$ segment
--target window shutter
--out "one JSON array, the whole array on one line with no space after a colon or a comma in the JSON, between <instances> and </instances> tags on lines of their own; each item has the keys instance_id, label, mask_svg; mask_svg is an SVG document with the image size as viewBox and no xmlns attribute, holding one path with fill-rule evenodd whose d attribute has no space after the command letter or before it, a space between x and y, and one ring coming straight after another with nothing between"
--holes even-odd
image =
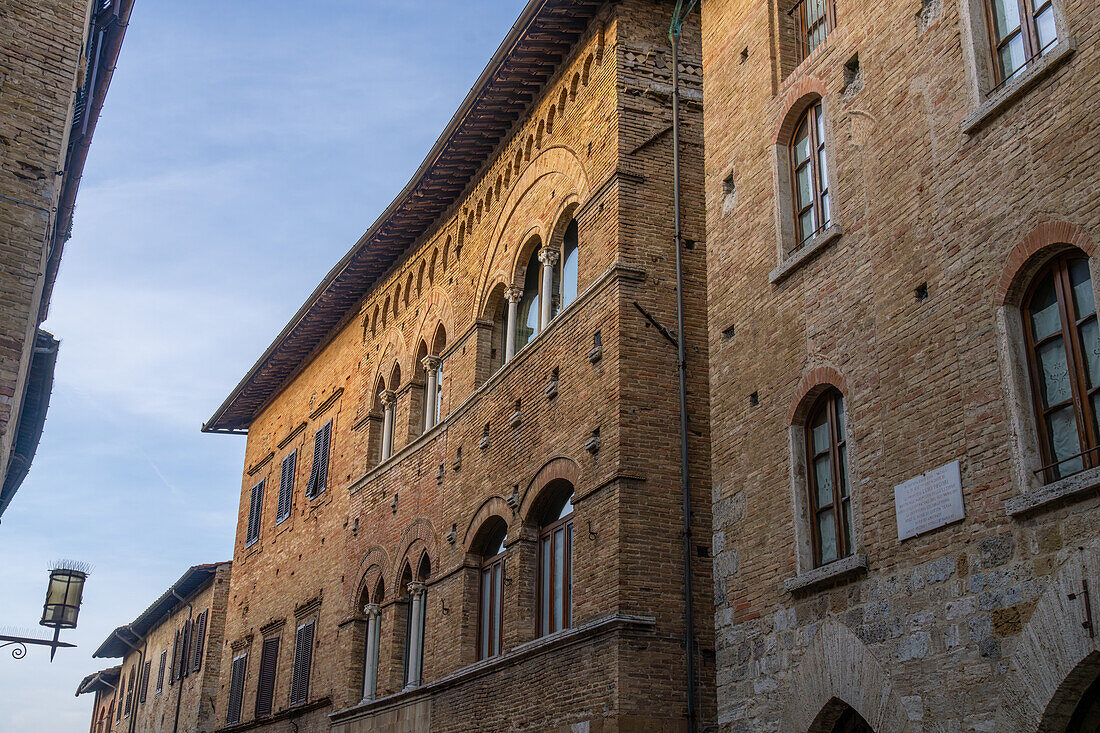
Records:
<instances>
[{"instance_id":1,"label":"window shutter","mask_svg":"<svg viewBox=\"0 0 1100 733\"><path fill-rule=\"evenodd\" d=\"M233 724L239 722L242 702L243 689L247 660L247 653L244 653L233 659L231 670L231 678L227 711L227 724Z\"/></svg>"},{"instance_id":2,"label":"window shutter","mask_svg":"<svg viewBox=\"0 0 1100 733\"><path fill-rule=\"evenodd\" d=\"M135 668L131 666L128 676L128 680L125 701L125 714L130 715L133 700L133 696L135 684Z\"/></svg>"},{"instance_id":3,"label":"window shutter","mask_svg":"<svg viewBox=\"0 0 1100 733\"><path fill-rule=\"evenodd\" d=\"M315 432L315 438L313 456L310 477L307 486L307 497L313 497L321 491L318 489L321 466L321 458L323 442L323 428Z\"/></svg>"},{"instance_id":4,"label":"window shutter","mask_svg":"<svg viewBox=\"0 0 1100 733\"><path fill-rule=\"evenodd\" d=\"M167 661L167 648L161 652L158 670L156 688L156 692L159 694L163 689L164 677Z\"/></svg>"},{"instance_id":5,"label":"window shutter","mask_svg":"<svg viewBox=\"0 0 1100 733\"><path fill-rule=\"evenodd\" d=\"M277 659L280 642L279 637L271 637L264 640L262 649L259 673L259 682L256 703L256 717L260 718L270 714L272 710L277 667Z\"/></svg>"},{"instance_id":6,"label":"window shutter","mask_svg":"<svg viewBox=\"0 0 1100 733\"><path fill-rule=\"evenodd\" d=\"M324 492L327 488L327 478L331 444L331 435L332 423L330 419L321 430L323 437L323 442L321 458L321 467L319 471L318 484L316 493Z\"/></svg>"},{"instance_id":7,"label":"window shutter","mask_svg":"<svg viewBox=\"0 0 1100 733\"><path fill-rule=\"evenodd\" d=\"M296 451L292 451L289 455L284 458L282 464L276 523L283 521L290 513L293 493L296 463Z\"/></svg>"},{"instance_id":8,"label":"window shutter","mask_svg":"<svg viewBox=\"0 0 1100 733\"><path fill-rule=\"evenodd\" d=\"M248 524L246 534L246 547L255 543L258 539L262 516L262 503L265 483L262 479L259 483L254 486L251 492L249 515Z\"/></svg>"},{"instance_id":9,"label":"window shutter","mask_svg":"<svg viewBox=\"0 0 1100 733\"><path fill-rule=\"evenodd\" d=\"M200 671L202 664L202 659L204 644L204 638L207 625L208 609L200 613L197 618L193 635L192 648L191 671L196 672Z\"/></svg>"},{"instance_id":10,"label":"window shutter","mask_svg":"<svg viewBox=\"0 0 1100 733\"><path fill-rule=\"evenodd\" d=\"M183 629L181 633L181 648L179 662L179 668L177 672L177 678L181 680L189 674L189 663L191 646L193 634L193 621L189 619L184 622Z\"/></svg>"},{"instance_id":11,"label":"window shutter","mask_svg":"<svg viewBox=\"0 0 1100 733\"><path fill-rule=\"evenodd\" d=\"M176 677L176 671L178 660L180 641L180 632L177 630L175 634L173 645L171 664L169 668L169 675L168 684L170 685L174 684Z\"/></svg>"},{"instance_id":12,"label":"window shutter","mask_svg":"<svg viewBox=\"0 0 1100 733\"><path fill-rule=\"evenodd\" d=\"M297 628L295 655L292 680L290 705L304 704L308 699L308 691L314 633L314 621L311 620Z\"/></svg>"},{"instance_id":13,"label":"window shutter","mask_svg":"<svg viewBox=\"0 0 1100 733\"><path fill-rule=\"evenodd\" d=\"M149 684L151 669L151 661L145 661L143 669L141 686L140 701L143 705L146 702Z\"/></svg>"}]
</instances>

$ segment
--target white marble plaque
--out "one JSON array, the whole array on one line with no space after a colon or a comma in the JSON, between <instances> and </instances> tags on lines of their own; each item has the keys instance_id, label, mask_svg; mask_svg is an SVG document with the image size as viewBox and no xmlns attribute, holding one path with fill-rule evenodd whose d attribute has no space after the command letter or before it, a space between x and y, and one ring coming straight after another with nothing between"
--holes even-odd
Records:
<instances>
[{"instance_id":1,"label":"white marble plaque","mask_svg":"<svg viewBox=\"0 0 1100 733\"><path fill-rule=\"evenodd\" d=\"M895 505L899 542L964 518L960 466L959 461L954 461L895 486Z\"/></svg>"}]
</instances>

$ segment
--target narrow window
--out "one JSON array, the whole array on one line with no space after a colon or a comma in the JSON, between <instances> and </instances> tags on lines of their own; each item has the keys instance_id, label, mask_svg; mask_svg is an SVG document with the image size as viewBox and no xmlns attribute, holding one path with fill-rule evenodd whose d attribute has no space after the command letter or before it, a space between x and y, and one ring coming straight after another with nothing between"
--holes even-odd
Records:
<instances>
[{"instance_id":1,"label":"narrow window","mask_svg":"<svg viewBox=\"0 0 1100 733\"><path fill-rule=\"evenodd\" d=\"M308 701L309 685L309 680L311 668L315 622L311 620L298 626L296 635L295 652L291 687L290 704L295 705L303 704Z\"/></svg>"},{"instance_id":2,"label":"narrow window","mask_svg":"<svg viewBox=\"0 0 1100 733\"><path fill-rule=\"evenodd\" d=\"M1046 52L1057 40L1056 29L1052 0L984 0L987 26L990 33L992 60L998 86L1009 80L1032 60Z\"/></svg>"},{"instance_id":3,"label":"narrow window","mask_svg":"<svg viewBox=\"0 0 1100 733\"><path fill-rule=\"evenodd\" d=\"M560 286L560 307L563 311L577 298L579 265L579 238L577 221L572 219L565 230L562 246Z\"/></svg>"},{"instance_id":4,"label":"narrow window","mask_svg":"<svg viewBox=\"0 0 1100 733\"><path fill-rule=\"evenodd\" d=\"M1087 258L1067 253L1056 258L1035 277L1024 298L1024 322L1030 374L1035 401L1043 463L1044 481L1049 482L1100 464L1097 418L1100 405L1100 342L1093 290Z\"/></svg>"},{"instance_id":5,"label":"narrow window","mask_svg":"<svg viewBox=\"0 0 1100 733\"><path fill-rule=\"evenodd\" d=\"M523 293L518 306L515 340L515 348L517 352L537 335L539 331L539 299L541 264L538 258L538 247L536 246L527 264L524 278Z\"/></svg>"},{"instance_id":6,"label":"narrow window","mask_svg":"<svg viewBox=\"0 0 1100 733\"><path fill-rule=\"evenodd\" d=\"M141 682L140 703L144 704L146 702L151 672L151 661L145 661L142 672Z\"/></svg>"},{"instance_id":7,"label":"narrow window","mask_svg":"<svg viewBox=\"0 0 1100 733\"><path fill-rule=\"evenodd\" d=\"M134 691L135 687L135 667L131 667L129 671L126 695L125 700L125 715L130 715L132 708Z\"/></svg>"},{"instance_id":8,"label":"narrow window","mask_svg":"<svg viewBox=\"0 0 1100 733\"><path fill-rule=\"evenodd\" d=\"M260 718L268 715L272 712L277 665L277 660L280 641L279 637L270 637L265 639L262 646L255 711L256 717Z\"/></svg>"},{"instance_id":9,"label":"narrow window","mask_svg":"<svg viewBox=\"0 0 1100 733\"><path fill-rule=\"evenodd\" d=\"M207 624L208 614L208 609L202 612L197 616L194 627L192 646L191 663L191 672L196 672L200 671L202 664L202 657L204 646L204 641Z\"/></svg>"},{"instance_id":10,"label":"narrow window","mask_svg":"<svg viewBox=\"0 0 1100 733\"><path fill-rule=\"evenodd\" d=\"M573 517L572 495L546 513L539 537L539 582L538 586L539 626L539 635L546 635L571 627L572 553Z\"/></svg>"},{"instance_id":11,"label":"narrow window","mask_svg":"<svg viewBox=\"0 0 1100 733\"><path fill-rule=\"evenodd\" d=\"M281 465L280 488L277 507L276 524L281 523L289 516L292 504L296 462L296 449L284 458Z\"/></svg>"},{"instance_id":12,"label":"narrow window","mask_svg":"<svg viewBox=\"0 0 1100 733\"><path fill-rule=\"evenodd\" d=\"M260 529L262 514L262 505L264 489L264 480L262 480L252 488L251 493L249 513L246 537L246 548L251 546L258 540Z\"/></svg>"},{"instance_id":13,"label":"narrow window","mask_svg":"<svg viewBox=\"0 0 1100 733\"><path fill-rule=\"evenodd\" d=\"M482 560L479 571L478 660L484 659L501 654L501 644L503 613L504 561L506 553L507 525L503 520L497 518L485 537L482 546Z\"/></svg>"},{"instance_id":14,"label":"narrow window","mask_svg":"<svg viewBox=\"0 0 1100 733\"><path fill-rule=\"evenodd\" d=\"M798 120L790 147L790 162L794 203L796 239L796 250L812 237L831 223L831 213L824 130L824 117L821 103L819 99L807 109Z\"/></svg>"},{"instance_id":15,"label":"narrow window","mask_svg":"<svg viewBox=\"0 0 1100 733\"><path fill-rule=\"evenodd\" d=\"M227 709L227 724L239 723L242 704L243 690L248 654L244 652L233 658L232 662L228 704Z\"/></svg>"},{"instance_id":16,"label":"narrow window","mask_svg":"<svg viewBox=\"0 0 1100 733\"><path fill-rule=\"evenodd\" d=\"M331 438L332 421L331 420L315 433L315 439L312 468L307 488L307 497L312 498L318 496L326 490Z\"/></svg>"},{"instance_id":17,"label":"narrow window","mask_svg":"<svg viewBox=\"0 0 1100 733\"><path fill-rule=\"evenodd\" d=\"M797 17L801 59L805 59L822 43L835 24L835 11L832 0L800 0L792 12Z\"/></svg>"},{"instance_id":18,"label":"narrow window","mask_svg":"<svg viewBox=\"0 0 1100 733\"><path fill-rule=\"evenodd\" d=\"M192 630L193 626L192 622L189 618L184 623L180 633L180 651L178 661L178 667L176 671L177 680L181 680L189 674L189 667L188 663L192 637Z\"/></svg>"},{"instance_id":19,"label":"narrow window","mask_svg":"<svg viewBox=\"0 0 1100 733\"><path fill-rule=\"evenodd\" d=\"M851 537L852 513L847 472L847 450L845 436L844 399L838 390L830 389L818 399L811 411L806 430L807 462L809 495L815 567L824 565L851 554Z\"/></svg>"},{"instance_id":20,"label":"narrow window","mask_svg":"<svg viewBox=\"0 0 1100 733\"><path fill-rule=\"evenodd\" d=\"M158 668L156 687L156 693L159 694L162 692L164 684L164 675L167 664L167 648L161 652Z\"/></svg>"},{"instance_id":21,"label":"narrow window","mask_svg":"<svg viewBox=\"0 0 1100 733\"><path fill-rule=\"evenodd\" d=\"M180 648L180 639L181 635L179 631L175 631L172 651L171 664L169 667L169 675L168 684L170 685L174 684L176 677L176 673Z\"/></svg>"}]
</instances>

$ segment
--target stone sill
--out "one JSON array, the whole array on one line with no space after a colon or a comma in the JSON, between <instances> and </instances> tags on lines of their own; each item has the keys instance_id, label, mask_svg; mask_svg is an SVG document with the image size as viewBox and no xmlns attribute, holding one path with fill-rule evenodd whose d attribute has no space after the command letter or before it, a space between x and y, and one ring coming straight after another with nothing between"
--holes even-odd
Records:
<instances>
[{"instance_id":1,"label":"stone sill","mask_svg":"<svg viewBox=\"0 0 1100 733\"><path fill-rule=\"evenodd\" d=\"M986 99L962 121L962 130L969 135L974 135L991 120L1051 73L1076 51L1076 42L1071 38L1058 40L1045 54L1018 73L1017 77Z\"/></svg>"},{"instance_id":2,"label":"stone sill","mask_svg":"<svg viewBox=\"0 0 1100 733\"><path fill-rule=\"evenodd\" d=\"M859 574L866 573L869 568L866 554L853 554L823 566L799 574L784 581L784 588L788 593L807 592Z\"/></svg>"},{"instance_id":3,"label":"stone sill","mask_svg":"<svg viewBox=\"0 0 1100 733\"><path fill-rule=\"evenodd\" d=\"M337 722L366 717L390 709L403 706L420 697L425 697L468 680L488 674L531 658L603 635L629 629L652 631L656 623L655 617L626 614L612 614L573 628L554 633L520 645L501 655L466 666L441 679L374 700L364 701L329 715L330 720Z\"/></svg>"},{"instance_id":4,"label":"stone sill","mask_svg":"<svg viewBox=\"0 0 1100 733\"><path fill-rule=\"evenodd\" d=\"M227 725L216 729L216 733L234 733L270 725L276 722L295 718L312 711L331 705L332 698L328 696L319 699L284 709L269 715L249 721Z\"/></svg>"},{"instance_id":5,"label":"stone sill","mask_svg":"<svg viewBox=\"0 0 1100 733\"><path fill-rule=\"evenodd\" d=\"M805 242L797 251L790 255L776 268L769 275L769 282L777 284L805 262L811 259L833 242L837 240L843 233L842 227L837 223L832 223L825 229Z\"/></svg>"},{"instance_id":6,"label":"stone sill","mask_svg":"<svg viewBox=\"0 0 1100 733\"><path fill-rule=\"evenodd\" d=\"M1027 491L1005 501L1005 509L1008 516L1017 517L1050 507L1061 502L1078 499L1100 488L1100 468L1094 468L1059 480L1036 489Z\"/></svg>"}]
</instances>

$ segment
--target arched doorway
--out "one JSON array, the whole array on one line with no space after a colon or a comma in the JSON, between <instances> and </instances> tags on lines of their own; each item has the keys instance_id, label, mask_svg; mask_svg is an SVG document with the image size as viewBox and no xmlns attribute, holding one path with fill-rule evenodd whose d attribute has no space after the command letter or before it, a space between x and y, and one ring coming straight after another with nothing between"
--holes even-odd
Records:
<instances>
[{"instance_id":1,"label":"arched doorway","mask_svg":"<svg viewBox=\"0 0 1100 733\"><path fill-rule=\"evenodd\" d=\"M823 707L809 728L808 733L876 733L869 723L850 705L839 699L834 697Z\"/></svg>"},{"instance_id":2,"label":"arched doorway","mask_svg":"<svg viewBox=\"0 0 1100 733\"><path fill-rule=\"evenodd\" d=\"M1065 733L1100 733L1100 674L1097 674L1078 702Z\"/></svg>"}]
</instances>

